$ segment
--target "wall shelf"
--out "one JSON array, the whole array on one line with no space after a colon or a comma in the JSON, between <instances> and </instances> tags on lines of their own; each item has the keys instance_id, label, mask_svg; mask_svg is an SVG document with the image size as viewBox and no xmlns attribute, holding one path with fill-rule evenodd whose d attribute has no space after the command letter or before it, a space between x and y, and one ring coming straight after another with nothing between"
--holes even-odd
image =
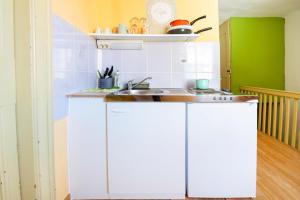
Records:
<instances>
[{"instance_id":1,"label":"wall shelf","mask_svg":"<svg viewBox=\"0 0 300 200\"><path fill-rule=\"evenodd\" d=\"M89 35L91 36L97 40L119 40L128 41L137 40L147 42L187 42L196 40L199 36L198 34L96 34L94 33Z\"/></svg>"}]
</instances>

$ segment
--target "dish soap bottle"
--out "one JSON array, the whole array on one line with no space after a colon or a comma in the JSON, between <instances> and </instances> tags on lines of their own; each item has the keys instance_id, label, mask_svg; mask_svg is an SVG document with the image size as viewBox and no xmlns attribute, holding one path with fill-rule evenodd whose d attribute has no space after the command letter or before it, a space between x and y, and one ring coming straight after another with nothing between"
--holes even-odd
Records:
<instances>
[{"instance_id":1,"label":"dish soap bottle","mask_svg":"<svg viewBox=\"0 0 300 200\"><path fill-rule=\"evenodd\" d=\"M114 75L114 87L119 88L120 86L119 80L120 76L120 71L119 73L118 69Z\"/></svg>"}]
</instances>

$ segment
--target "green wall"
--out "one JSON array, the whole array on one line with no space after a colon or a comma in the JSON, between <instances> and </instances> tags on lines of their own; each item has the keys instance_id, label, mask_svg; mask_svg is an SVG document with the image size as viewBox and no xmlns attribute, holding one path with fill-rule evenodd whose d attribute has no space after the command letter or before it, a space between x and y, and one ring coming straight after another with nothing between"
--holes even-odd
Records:
<instances>
[{"instance_id":1,"label":"green wall","mask_svg":"<svg viewBox=\"0 0 300 200\"><path fill-rule=\"evenodd\" d=\"M231 88L233 92L239 92L239 86L252 86L276 89L284 89L285 87L284 61L285 47L284 30L285 20L282 18L237 18L235 17L230 19L231 41L231 68L232 72L231 83Z\"/></svg>"}]
</instances>

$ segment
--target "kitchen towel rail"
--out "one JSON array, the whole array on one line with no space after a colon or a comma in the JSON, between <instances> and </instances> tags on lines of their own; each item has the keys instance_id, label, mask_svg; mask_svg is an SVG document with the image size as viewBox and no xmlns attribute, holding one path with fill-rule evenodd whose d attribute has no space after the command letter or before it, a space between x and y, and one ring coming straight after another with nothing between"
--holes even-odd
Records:
<instances>
[{"instance_id":1,"label":"kitchen towel rail","mask_svg":"<svg viewBox=\"0 0 300 200\"><path fill-rule=\"evenodd\" d=\"M246 94L256 95L259 97L258 118L258 131L260 131L271 136L284 143L298 149L300 152L300 121L298 115L300 100L300 92L294 92L264 88L244 86L240 87L241 93Z\"/></svg>"}]
</instances>

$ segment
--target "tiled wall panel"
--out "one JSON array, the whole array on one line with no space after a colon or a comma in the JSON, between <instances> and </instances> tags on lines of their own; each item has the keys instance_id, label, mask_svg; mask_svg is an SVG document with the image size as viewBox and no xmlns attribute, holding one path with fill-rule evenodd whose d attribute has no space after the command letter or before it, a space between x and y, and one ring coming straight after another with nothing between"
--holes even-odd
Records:
<instances>
[{"instance_id":1,"label":"tiled wall panel","mask_svg":"<svg viewBox=\"0 0 300 200\"><path fill-rule=\"evenodd\" d=\"M195 79L205 78L210 80L210 88L220 89L220 77L219 42L192 43L164 43L145 43L143 50L103 50L98 52L100 53L102 58L102 70L113 65L115 69L119 70L121 74L120 78L123 85L129 80L134 79L139 80L149 76L153 78L151 81L151 87L172 88L187 88L194 87L195 83Z\"/></svg>"},{"instance_id":2,"label":"tiled wall panel","mask_svg":"<svg viewBox=\"0 0 300 200\"><path fill-rule=\"evenodd\" d=\"M84 89L96 87L97 51L95 42L92 38L73 27L58 16L53 15L53 53L52 51L53 59L53 84L54 119L57 120L61 119L67 116L68 102L66 94Z\"/></svg>"}]
</instances>

